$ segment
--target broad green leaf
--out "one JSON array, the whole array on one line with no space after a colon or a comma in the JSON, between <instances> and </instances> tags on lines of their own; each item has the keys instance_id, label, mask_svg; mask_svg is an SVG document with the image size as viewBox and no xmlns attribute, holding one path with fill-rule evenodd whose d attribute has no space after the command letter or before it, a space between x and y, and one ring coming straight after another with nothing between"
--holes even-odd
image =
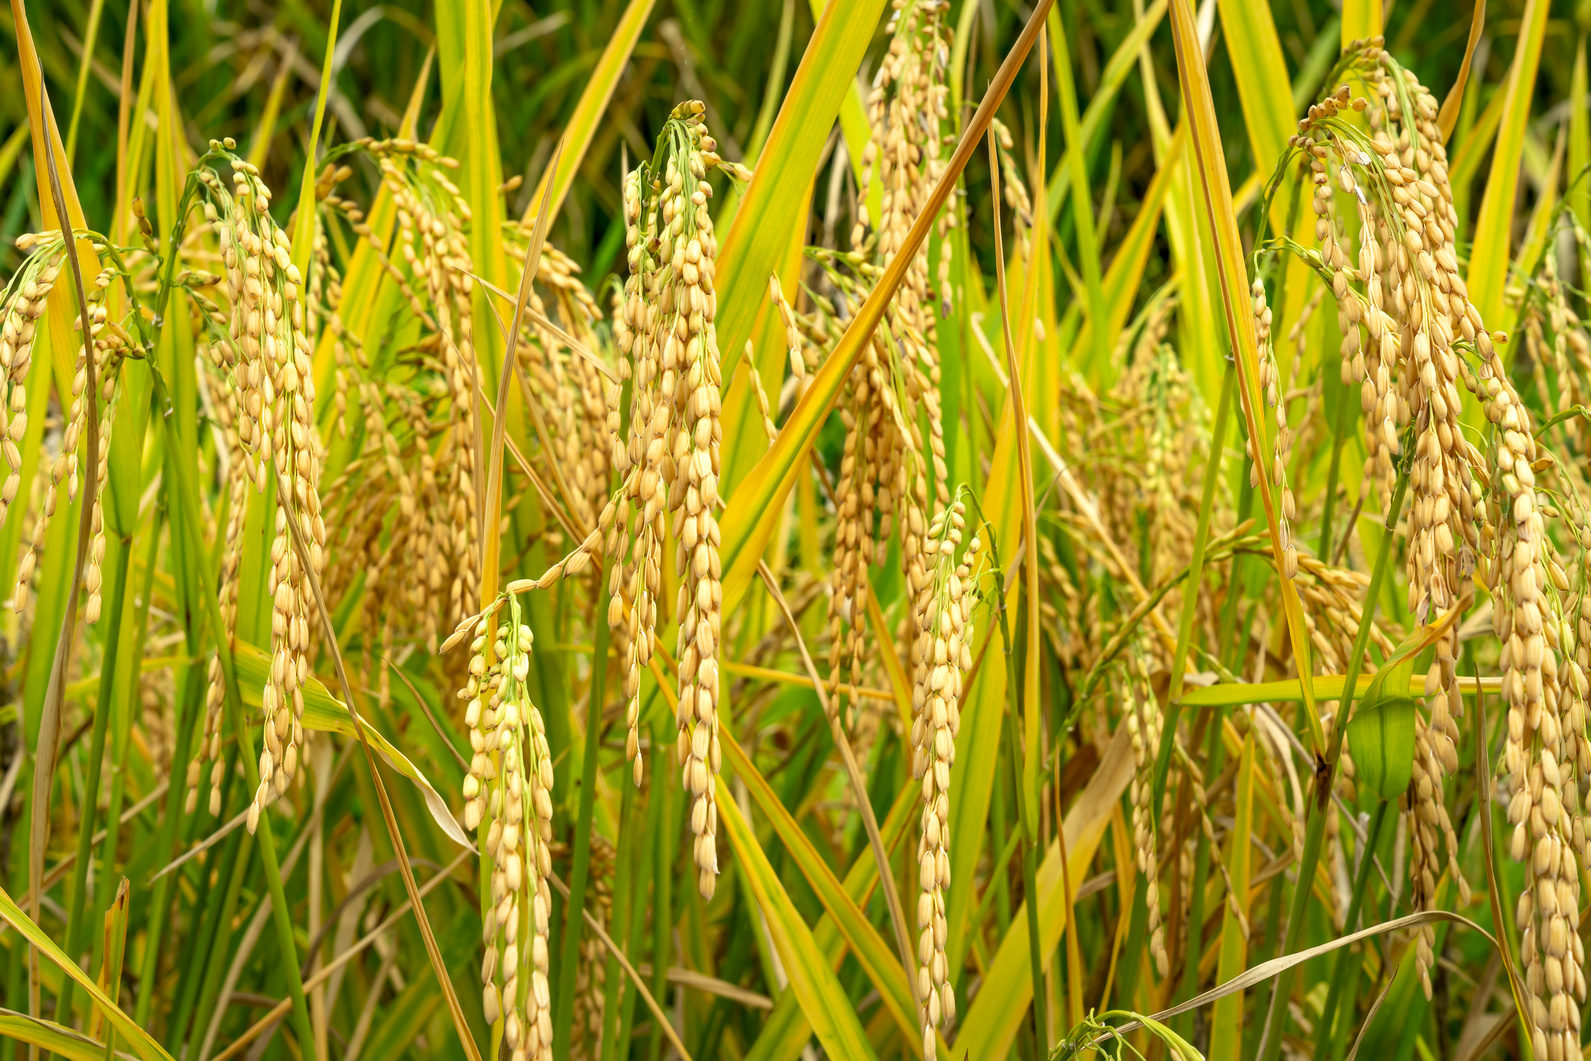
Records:
<instances>
[{"instance_id":1,"label":"broad green leaf","mask_svg":"<svg viewBox=\"0 0 1591 1061\"><path fill-rule=\"evenodd\" d=\"M1368 696L1355 710L1349 722L1346 736L1353 758L1356 784L1384 800L1394 799L1406 791L1411 780L1415 750L1415 700L1406 693L1409 664L1404 664L1402 680L1406 692L1401 696L1387 688L1380 697Z\"/></svg>"},{"instance_id":2,"label":"broad green leaf","mask_svg":"<svg viewBox=\"0 0 1591 1061\"><path fill-rule=\"evenodd\" d=\"M1549 0L1527 0L1520 26L1518 44L1509 71L1496 144L1476 226L1466 282L1471 301L1489 327L1500 327L1510 259L1511 240L1521 163L1550 5Z\"/></svg>"},{"instance_id":3,"label":"broad green leaf","mask_svg":"<svg viewBox=\"0 0 1591 1061\"><path fill-rule=\"evenodd\" d=\"M1462 603L1449 609L1433 623L1417 628L1398 646L1372 678L1362 697L1356 702L1346 733L1354 759L1356 780L1382 799L1393 799L1403 793L1410 783L1415 752L1415 702L1411 693L1413 663L1417 654L1440 639L1462 613Z\"/></svg>"},{"instance_id":4,"label":"broad green leaf","mask_svg":"<svg viewBox=\"0 0 1591 1061\"><path fill-rule=\"evenodd\" d=\"M1236 706L1253 703L1297 702L1303 700L1299 681L1295 678L1257 683L1222 683L1202 688L1185 690L1181 703L1189 707ZM1320 700L1328 701L1340 699L1343 693L1344 675L1316 675L1314 683L1315 691ZM1360 703L1368 694L1374 675L1360 674L1355 686L1355 700ZM1500 678L1483 676L1478 689L1490 695L1500 691ZM1458 683L1463 691L1472 692L1477 688L1472 678L1461 676ZM1423 682L1424 675L1411 675L1411 682Z\"/></svg>"},{"instance_id":5,"label":"broad green leaf","mask_svg":"<svg viewBox=\"0 0 1591 1061\"><path fill-rule=\"evenodd\" d=\"M1259 683L1225 683L1185 691L1182 701L1185 706L1233 706L1250 703L1289 701L1300 701L1303 695L1297 678ZM1359 674L1355 689L1355 700L1361 702L1368 696L1378 676L1436 643L1461 615L1469 602L1462 600L1431 623L1417 628L1396 647L1376 675ZM1340 700L1344 690L1344 675L1317 675L1314 680L1315 690L1320 700ZM1480 678L1480 689L1489 692L1497 692L1500 678ZM1475 690L1474 678L1460 676L1459 685L1466 690Z\"/></svg>"},{"instance_id":6,"label":"broad green leaf","mask_svg":"<svg viewBox=\"0 0 1591 1061\"><path fill-rule=\"evenodd\" d=\"M876 1056L854 1008L752 832L742 815L728 786L721 777L717 780L719 817L739 865L765 918L767 928L802 1010L820 1044L830 1057L868 1061Z\"/></svg>"},{"instance_id":7,"label":"broad green leaf","mask_svg":"<svg viewBox=\"0 0 1591 1061\"><path fill-rule=\"evenodd\" d=\"M1247 902L1252 861L1253 801L1255 750L1252 731L1245 738L1237 772L1234 824L1230 834L1226 865L1233 893L1241 905ZM1212 1010L1209 1055L1210 1061L1237 1061L1242 1041L1243 1017L1243 992L1236 992L1219 999ZM1217 983L1231 980L1243 971L1246 961L1249 930L1227 905L1224 910L1218 960Z\"/></svg>"},{"instance_id":8,"label":"broad green leaf","mask_svg":"<svg viewBox=\"0 0 1591 1061\"><path fill-rule=\"evenodd\" d=\"M50 837L54 785L59 763L62 708L61 694L73 642L78 583L88 542L81 540L88 527L78 523L86 498L80 495L47 528L50 545L38 574L38 601L28 641L23 741L32 747L30 792L25 810L27 845L27 880L35 916L40 915L46 850ZM74 389L75 366L83 351L85 331L75 330L84 289L99 272L99 260L91 242L73 238L69 231L86 227L35 48L23 3L13 0L12 13L35 168L34 174L43 231L65 235L66 244L57 280L49 296L43 326L44 336L33 356L51 364L61 405ZM65 937L73 951L81 922L82 890L76 891ZM29 1012L40 1012L40 990L36 973L31 971L27 996ZM97 431L90 421L87 447L94 448ZM70 1014L70 981L62 1011ZM28 586L18 587L17 612ZM103 747L104 725L96 731Z\"/></svg>"},{"instance_id":9,"label":"broad green leaf","mask_svg":"<svg viewBox=\"0 0 1591 1061\"><path fill-rule=\"evenodd\" d=\"M1044 955L1053 955L1065 929L1065 908L1081 885L1121 797L1131 779L1134 767L1130 739L1125 726L1120 726L1105 751L1094 774L1066 814L1063 827L1066 845L1066 876L1072 895L1064 894L1059 841L1051 840L1036 877L1039 908L1040 940ZM957 1032L955 1058L975 1061L1006 1056L1031 1005L1032 978L1029 966L1029 940L1021 926L1025 924L1025 906L1012 912L1012 929L1003 937Z\"/></svg>"}]
</instances>

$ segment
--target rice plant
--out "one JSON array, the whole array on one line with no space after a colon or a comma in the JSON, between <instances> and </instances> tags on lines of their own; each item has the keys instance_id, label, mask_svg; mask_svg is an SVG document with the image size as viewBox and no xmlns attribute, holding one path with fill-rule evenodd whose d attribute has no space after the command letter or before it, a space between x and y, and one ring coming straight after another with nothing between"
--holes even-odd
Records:
<instances>
[{"instance_id":1,"label":"rice plant","mask_svg":"<svg viewBox=\"0 0 1591 1061\"><path fill-rule=\"evenodd\" d=\"M612 1061L1136 1057L1241 1061L1586 1056L1582 875L1591 869L1591 4L1554 1L879 0L299 3L11 1L0 58L0 794L0 1058Z\"/></svg>"}]
</instances>

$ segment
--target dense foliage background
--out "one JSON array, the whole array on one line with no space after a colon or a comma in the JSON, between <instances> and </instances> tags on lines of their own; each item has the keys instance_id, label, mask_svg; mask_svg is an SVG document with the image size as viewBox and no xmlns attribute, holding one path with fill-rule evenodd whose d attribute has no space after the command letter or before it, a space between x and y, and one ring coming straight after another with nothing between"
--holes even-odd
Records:
<instances>
[{"instance_id":1,"label":"dense foliage background","mask_svg":"<svg viewBox=\"0 0 1591 1061\"><path fill-rule=\"evenodd\" d=\"M0 620L0 1059L40 1050L76 1057L848 1057L1567 1057L1581 1048L1591 655L1591 235L1587 0L1204 0L829 0L571 0L567 4L16 0L0 14L1 425Z\"/></svg>"}]
</instances>

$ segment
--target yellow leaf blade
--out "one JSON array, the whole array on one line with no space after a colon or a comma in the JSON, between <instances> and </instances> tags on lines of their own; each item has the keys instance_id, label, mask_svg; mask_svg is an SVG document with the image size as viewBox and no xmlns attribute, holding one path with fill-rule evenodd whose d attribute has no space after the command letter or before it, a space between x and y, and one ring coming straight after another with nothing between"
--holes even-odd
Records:
<instances>
[{"instance_id":1,"label":"yellow leaf blade","mask_svg":"<svg viewBox=\"0 0 1591 1061\"><path fill-rule=\"evenodd\" d=\"M1189 0L1173 0L1171 18L1185 113L1189 116L1197 173L1214 246L1216 270L1230 345L1237 366L1242 408L1258 459L1266 464L1272 448L1258 377L1258 352L1246 272L1221 139L1208 78ZM1323 750L1325 741L1311 684L1310 648L1300 597L1291 579L1279 579L1292 650L1303 685L1305 712L1316 747ZM1267 519L1276 569L1283 572L1285 551L1270 476L1258 475L1258 491Z\"/></svg>"},{"instance_id":2,"label":"yellow leaf blade","mask_svg":"<svg viewBox=\"0 0 1591 1061\"><path fill-rule=\"evenodd\" d=\"M716 282L720 295L716 324L725 378L732 378L761 307L766 304L767 278L777 270L789 231L805 224L807 195L827 138L848 91L854 91L854 76L884 9L883 0L834 0L826 7L809 42L724 243L717 266Z\"/></svg>"},{"instance_id":3,"label":"yellow leaf blade","mask_svg":"<svg viewBox=\"0 0 1591 1061\"><path fill-rule=\"evenodd\" d=\"M777 440L730 499L722 525L723 608L728 613L738 607L752 581L759 560L778 521L783 504L818 433L838 397L842 385L873 334L889 302L970 159L1042 27L1050 0L1039 3L991 84L933 190L892 259L785 424ZM734 369L736 333L727 331L720 316L719 337L725 356L725 375ZM753 216L752 197L757 185L755 179L736 217L735 231ZM746 267L760 288L768 273ZM752 314L749 304L743 314L748 330ZM740 332L738 342L743 345L746 332ZM776 121L774 137L778 136L780 123Z\"/></svg>"},{"instance_id":4,"label":"yellow leaf blade","mask_svg":"<svg viewBox=\"0 0 1591 1061\"><path fill-rule=\"evenodd\" d=\"M717 780L719 819L752 892L765 917L767 927L803 1013L829 1057L866 1060L876 1056L850 1002L744 818L727 785L721 777Z\"/></svg>"},{"instance_id":5,"label":"yellow leaf blade","mask_svg":"<svg viewBox=\"0 0 1591 1061\"><path fill-rule=\"evenodd\" d=\"M921 1056L921 1042L909 983L894 953L813 846L799 824L733 737L723 732L721 739L726 757L806 879L861 966L880 993L880 998L917 1056Z\"/></svg>"},{"instance_id":6,"label":"yellow leaf blade","mask_svg":"<svg viewBox=\"0 0 1591 1061\"><path fill-rule=\"evenodd\" d=\"M1240 903L1247 901L1251 873L1255 744L1252 732L1245 738L1236 781L1235 823L1230 836L1231 847L1227 857L1227 869L1234 895ZM1217 1000L1213 1009L1209 1057L1211 1061L1235 1061L1241 1048L1243 1017L1243 992L1238 991ZM1224 911L1218 963L1217 983L1225 983L1241 973L1246 963L1247 932L1228 905Z\"/></svg>"},{"instance_id":7,"label":"yellow leaf blade","mask_svg":"<svg viewBox=\"0 0 1591 1061\"><path fill-rule=\"evenodd\" d=\"M1549 0L1528 0L1520 27L1519 43L1509 72L1501 118L1489 176L1479 212L1466 282L1471 302L1491 328L1500 320L1510 260L1511 235L1519 182L1520 166L1550 5Z\"/></svg>"},{"instance_id":8,"label":"yellow leaf blade","mask_svg":"<svg viewBox=\"0 0 1591 1061\"><path fill-rule=\"evenodd\" d=\"M68 957L50 937L24 913L7 891L0 887L0 916L15 929L36 949L81 986L106 1015L118 1034L124 1037L143 1061L173 1061L170 1055L142 1028L103 993L93 979Z\"/></svg>"},{"instance_id":9,"label":"yellow leaf blade","mask_svg":"<svg viewBox=\"0 0 1591 1061\"><path fill-rule=\"evenodd\" d=\"M1039 907L1040 941L1044 954L1053 954L1062 936L1065 923L1065 905L1073 900L1134 771L1131 744L1126 727L1121 726L1107 747L1096 771L1065 817L1064 824L1067 857L1066 876L1072 895L1064 894L1059 841L1051 841L1036 877ZM1032 979L1029 967L1029 943L1024 931L1012 930L1005 935L957 1034L957 1058L1003 1057L1011 1047L1032 998ZM1012 926L1025 924L1024 906L1012 912Z\"/></svg>"},{"instance_id":10,"label":"yellow leaf blade","mask_svg":"<svg viewBox=\"0 0 1591 1061\"><path fill-rule=\"evenodd\" d=\"M557 216L611 100L613 93L655 4L655 0L630 0L581 95L564 133L564 150L556 165L542 174L534 194L528 200L522 223L531 224L551 180L552 190L548 213L549 221Z\"/></svg>"}]
</instances>

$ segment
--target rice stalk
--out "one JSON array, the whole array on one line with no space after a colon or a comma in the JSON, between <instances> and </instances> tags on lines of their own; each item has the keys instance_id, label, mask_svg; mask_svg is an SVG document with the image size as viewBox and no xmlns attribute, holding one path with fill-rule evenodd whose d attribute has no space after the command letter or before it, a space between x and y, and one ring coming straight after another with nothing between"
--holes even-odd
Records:
<instances>
[{"instance_id":1,"label":"rice stalk","mask_svg":"<svg viewBox=\"0 0 1591 1061\"><path fill-rule=\"evenodd\" d=\"M833 5L484 5L351 12L310 0L287 29L236 3L191 11L153 3L51 11L37 40L16 6L18 126L0 116L0 594L0 851L10 909L0 1003L0 1053L176 1055L428 1055L453 1048L535 1057L1006 1057L1114 1049L1178 1056L1571 1056L1585 1005L1579 874L1587 863L1591 332L1587 330L1583 18L1522 0L1455 15L1436 5L1220 5L1087 5L1031 11L924 0ZM387 756L405 781L343 769L355 739ZM67 143L52 132L44 88L76 93ZM85 265L79 306L66 241Z\"/></svg>"}]
</instances>

